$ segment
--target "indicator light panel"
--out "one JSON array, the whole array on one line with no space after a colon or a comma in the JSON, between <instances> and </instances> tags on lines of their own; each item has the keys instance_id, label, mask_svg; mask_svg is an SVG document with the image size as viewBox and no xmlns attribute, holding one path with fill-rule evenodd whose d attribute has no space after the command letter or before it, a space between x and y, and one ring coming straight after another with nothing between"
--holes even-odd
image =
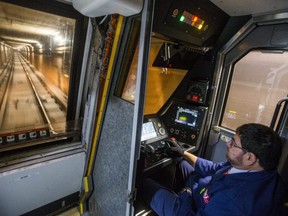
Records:
<instances>
[{"instance_id":1,"label":"indicator light panel","mask_svg":"<svg viewBox=\"0 0 288 216\"><path fill-rule=\"evenodd\" d=\"M199 30L204 30L204 27L203 29L205 22L205 21L194 15L186 11L183 11L183 13L180 17L180 22L183 22L198 29Z\"/></svg>"}]
</instances>

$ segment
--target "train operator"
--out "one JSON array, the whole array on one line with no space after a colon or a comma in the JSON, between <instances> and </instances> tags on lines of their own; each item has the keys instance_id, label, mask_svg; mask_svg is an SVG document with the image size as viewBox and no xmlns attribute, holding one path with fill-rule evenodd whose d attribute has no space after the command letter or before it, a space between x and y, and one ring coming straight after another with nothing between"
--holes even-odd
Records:
<instances>
[{"instance_id":1,"label":"train operator","mask_svg":"<svg viewBox=\"0 0 288 216\"><path fill-rule=\"evenodd\" d=\"M238 127L234 136L231 141L227 142L227 162L215 163L196 156L182 149L176 141L174 141L176 146L171 149L184 157L179 163L181 176L185 181L185 187L177 193L162 186L151 178L144 181L144 198L158 215L163 216L184 216L188 215L223 216L257 216L261 215L278 216L282 215L282 211L285 193L285 187L280 178L276 169L281 155L282 145L280 137L273 130L266 126L260 124L250 123Z\"/></svg>"}]
</instances>

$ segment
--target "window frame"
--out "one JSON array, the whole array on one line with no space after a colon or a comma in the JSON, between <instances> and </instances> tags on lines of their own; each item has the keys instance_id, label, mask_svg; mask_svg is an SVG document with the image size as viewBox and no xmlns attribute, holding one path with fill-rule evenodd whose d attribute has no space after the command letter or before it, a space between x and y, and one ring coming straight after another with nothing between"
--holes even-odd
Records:
<instances>
[{"instance_id":1,"label":"window frame","mask_svg":"<svg viewBox=\"0 0 288 216\"><path fill-rule=\"evenodd\" d=\"M42 141L37 139L32 142L20 144L21 143L14 144L10 146L9 145L1 147L0 152L10 151L11 150L20 149L32 146L32 148L41 145L52 144L61 145L72 140L74 135L79 133L79 141L80 139L80 132L74 132L77 131L81 131L82 125L81 120L84 115L84 108L80 105L85 102L83 101L85 98L78 102L78 96L81 88L85 88L80 85L81 76L83 76L82 71L83 58L84 54L84 49L86 41L86 36L88 28L88 24L89 18L82 15L82 14L75 10L71 3L66 3L53 0L52 1L38 0L30 1L32 0L1 0L1 2L12 4L30 9L65 17L75 20L75 25L71 60L70 71L69 83L68 98L66 116L67 131L63 134L58 134L54 137L43 140ZM80 112L77 112L77 109L81 108ZM17 132L17 129L14 131Z\"/></svg>"}]
</instances>

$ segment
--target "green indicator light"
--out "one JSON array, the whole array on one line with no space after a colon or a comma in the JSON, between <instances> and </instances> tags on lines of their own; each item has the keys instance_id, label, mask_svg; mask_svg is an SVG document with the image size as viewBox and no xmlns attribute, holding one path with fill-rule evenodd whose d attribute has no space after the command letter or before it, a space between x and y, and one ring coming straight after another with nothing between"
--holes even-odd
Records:
<instances>
[{"instance_id":1,"label":"green indicator light","mask_svg":"<svg viewBox=\"0 0 288 216\"><path fill-rule=\"evenodd\" d=\"M183 22L185 18L184 16L181 16L180 21Z\"/></svg>"},{"instance_id":2,"label":"green indicator light","mask_svg":"<svg viewBox=\"0 0 288 216\"><path fill-rule=\"evenodd\" d=\"M187 119L188 118L184 116L180 116L180 118L179 119L183 121L186 121Z\"/></svg>"}]
</instances>

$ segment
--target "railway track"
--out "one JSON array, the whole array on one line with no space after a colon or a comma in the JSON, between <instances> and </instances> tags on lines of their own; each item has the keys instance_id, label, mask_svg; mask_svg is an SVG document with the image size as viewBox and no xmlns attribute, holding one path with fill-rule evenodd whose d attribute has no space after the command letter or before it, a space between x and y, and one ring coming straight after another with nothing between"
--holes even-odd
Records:
<instances>
[{"instance_id":1,"label":"railway track","mask_svg":"<svg viewBox=\"0 0 288 216\"><path fill-rule=\"evenodd\" d=\"M1 78L0 89L1 98L0 103L0 126L1 130L0 139L0 144L6 144L10 142L33 139L37 137L46 136L50 133L55 134L61 132L61 128L65 128L66 120L67 99L61 95L59 97L55 91L55 87L44 77L39 75L20 53L15 52L6 66L1 72L0 77ZM12 133L17 130L21 132Z\"/></svg>"}]
</instances>

